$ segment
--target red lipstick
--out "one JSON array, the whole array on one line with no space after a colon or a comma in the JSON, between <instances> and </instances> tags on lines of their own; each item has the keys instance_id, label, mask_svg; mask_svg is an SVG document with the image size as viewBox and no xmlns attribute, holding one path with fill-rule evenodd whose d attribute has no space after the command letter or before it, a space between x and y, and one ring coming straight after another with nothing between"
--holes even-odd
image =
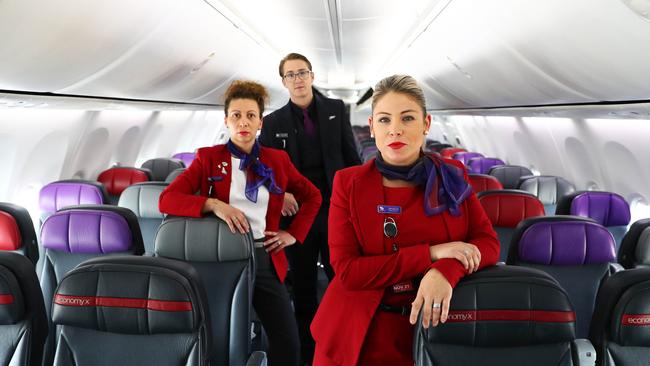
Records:
<instances>
[{"instance_id":1,"label":"red lipstick","mask_svg":"<svg viewBox=\"0 0 650 366\"><path fill-rule=\"evenodd\" d=\"M399 149L406 145L405 143L399 142L394 142L390 144L387 145L391 148L394 149Z\"/></svg>"}]
</instances>

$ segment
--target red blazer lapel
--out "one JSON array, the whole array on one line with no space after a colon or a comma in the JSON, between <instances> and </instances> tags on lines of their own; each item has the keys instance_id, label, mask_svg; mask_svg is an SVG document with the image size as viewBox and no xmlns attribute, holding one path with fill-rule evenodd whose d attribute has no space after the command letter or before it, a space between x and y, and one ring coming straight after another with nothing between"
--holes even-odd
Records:
<instances>
[{"instance_id":1,"label":"red blazer lapel","mask_svg":"<svg viewBox=\"0 0 650 366\"><path fill-rule=\"evenodd\" d=\"M384 198L382 178L381 174L374 167L374 160L365 165L363 171L354 182L352 198L352 219L356 227L355 229L360 237L361 246L365 255L382 254L386 253L384 246L383 233L383 225L384 215L378 213L377 206L384 203Z\"/></svg>"},{"instance_id":2,"label":"red blazer lapel","mask_svg":"<svg viewBox=\"0 0 650 366\"><path fill-rule=\"evenodd\" d=\"M233 167L231 155L226 145L218 145L215 149L211 159L207 168L208 174L216 180L212 184L214 190L212 197L216 198L226 203L229 203L230 190L232 174L232 169L237 169L240 167Z\"/></svg>"}]
</instances>

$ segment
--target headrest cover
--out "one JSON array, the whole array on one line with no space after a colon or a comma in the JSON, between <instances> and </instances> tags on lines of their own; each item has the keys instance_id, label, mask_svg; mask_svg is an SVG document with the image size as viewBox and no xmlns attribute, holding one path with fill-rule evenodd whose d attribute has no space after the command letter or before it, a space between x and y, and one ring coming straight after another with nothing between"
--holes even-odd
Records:
<instances>
[{"instance_id":1,"label":"headrest cover","mask_svg":"<svg viewBox=\"0 0 650 366\"><path fill-rule=\"evenodd\" d=\"M529 177L523 177L519 184L519 189L526 191L535 195L541 200L543 204L557 204L561 198L575 191L575 187L564 178L553 176L533 176Z\"/></svg>"},{"instance_id":2,"label":"headrest cover","mask_svg":"<svg viewBox=\"0 0 650 366\"><path fill-rule=\"evenodd\" d=\"M169 183L173 182L173 180L184 172L187 168L179 168L170 172L168 176L166 177L165 182L165 183Z\"/></svg>"},{"instance_id":3,"label":"headrest cover","mask_svg":"<svg viewBox=\"0 0 650 366\"><path fill-rule=\"evenodd\" d=\"M54 295L52 315L54 323L58 324L115 333L130 334L191 333L197 329L200 317L196 314L197 308L194 302L197 298L187 280L176 272L163 268L140 265L106 264L82 265L64 277Z\"/></svg>"},{"instance_id":4,"label":"headrest cover","mask_svg":"<svg viewBox=\"0 0 650 366\"><path fill-rule=\"evenodd\" d=\"M469 174L470 185L471 185L475 193L481 192L489 190L499 190L503 189L502 184L495 178L491 176L483 174Z\"/></svg>"},{"instance_id":5,"label":"headrest cover","mask_svg":"<svg viewBox=\"0 0 650 366\"><path fill-rule=\"evenodd\" d=\"M126 188L122 193L119 200L118 206L127 208L134 212L138 218L152 218L161 219L164 217L158 208L159 197L162 191L167 187L167 183L151 182L146 182L133 185Z\"/></svg>"},{"instance_id":6,"label":"headrest cover","mask_svg":"<svg viewBox=\"0 0 650 366\"><path fill-rule=\"evenodd\" d=\"M171 171L180 168L184 167L183 161L177 159L159 158L154 158L156 159L151 159L142 164L142 168L151 170L152 174L152 181L164 181Z\"/></svg>"},{"instance_id":7,"label":"headrest cover","mask_svg":"<svg viewBox=\"0 0 650 366\"><path fill-rule=\"evenodd\" d=\"M53 182L43 187L40 192L39 199L39 204L41 211L48 213L55 212L64 207L83 204L103 204L103 195L100 189L94 185L85 183L61 182Z\"/></svg>"},{"instance_id":8,"label":"headrest cover","mask_svg":"<svg viewBox=\"0 0 650 366\"><path fill-rule=\"evenodd\" d=\"M452 147L448 148L445 148L440 151L442 157L445 158L452 158L452 156L456 153L461 152L465 152L466 150L462 148Z\"/></svg>"},{"instance_id":9,"label":"headrest cover","mask_svg":"<svg viewBox=\"0 0 650 366\"><path fill-rule=\"evenodd\" d=\"M480 157L469 160L468 165L469 171L473 173L486 174L493 166L504 165L506 164L503 161L497 158L487 157Z\"/></svg>"},{"instance_id":10,"label":"headrest cover","mask_svg":"<svg viewBox=\"0 0 650 366\"><path fill-rule=\"evenodd\" d=\"M168 217L161 225L156 235L155 242L155 254L159 256L186 261L205 262L222 262L247 260L251 257L253 244L250 234L244 235L231 233L227 224L215 217L200 218Z\"/></svg>"},{"instance_id":11,"label":"headrest cover","mask_svg":"<svg viewBox=\"0 0 650 366\"><path fill-rule=\"evenodd\" d=\"M589 217L594 219L603 226L617 226L628 225L630 221L630 209L628 204L623 197L615 193L607 192L584 192L573 198L571 205L571 214L573 215Z\"/></svg>"},{"instance_id":12,"label":"headrest cover","mask_svg":"<svg viewBox=\"0 0 650 366\"><path fill-rule=\"evenodd\" d=\"M19 249L22 245L22 241L20 232L18 224L12 215L3 211L0 211L0 250L9 250L11 251Z\"/></svg>"},{"instance_id":13,"label":"headrest cover","mask_svg":"<svg viewBox=\"0 0 650 366\"><path fill-rule=\"evenodd\" d=\"M614 238L608 230L597 223L580 221L546 221L540 217L537 222L527 227L518 242L518 261L546 265L573 265L594 264L614 262L616 258Z\"/></svg>"},{"instance_id":14,"label":"headrest cover","mask_svg":"<svg viewBox=\"0 0 650 366\"><path fill-rule=\"evenodd\" d=\"M533 174L531 170L523 166L513 165L505 165L501 166L496 166L491 168L488 174L497 178L504 186L504 188L510 189L514 189L518 188L519 182L521 177L526 176L532 176Z\"/></svg>"},{"instance_id":15,"label":"headrest cover","mask_svg":"<svg viewBox=\"0 0 650 366\"><path fill-rule=\"evenodd\" d=\"M534 196L528 193L519 191L502 190L500 191L489 191L481 192L479 200L491 222L493 226L513 228L521 221L530 217L545 216L544 207L540 200Z\"/></svg>"},{"instance_id":16,"label":"headrest cover","mask_svg":"<svg viewBox=\"0 0 650 366\"><path fill-rule=\"evenodd\" d=\"M192 162L194 159L196 154L191 152L183 152L172 155L174 156L171 158L180 160L184 163L185 167L189 167Z\"/></svg>"},{"instance_id":17,"label":"headrest cover","mask_svg":"<svg viewBox=\"0 0 650 366\"><path fill-rule=\"evenodd\" d=\"M575 314L565 291L549 276L543 272L525 267L505 266L495 266L483 270L460 281L454 290L447 322L441 326L419 330L426 332L426 340L430 343L442 343L480 347L513 347L573 341L575 337Z\"/></svg>"},{"instance_id":18,"label":"headrest cover","mask_svg":"<svg viewBox=\"0 0 650 366\"><path fill-rule=\"evenodd\" d=\"M150 181L150 173L146 170L130 167L117 167L103 171L98 177L98 181L102 183L106 187L108 194L115 196L120 195L125 188L136 183Z\"/></svg>"},{"instance_id":19,"label":"headrest cover","mask_svg":"<svg viewBox=\"0 0 650 366\"><path fill-rule=\"evenodd\" d=\"M46 219L41 228L41 244L48 249L73 253L112 253L129 251L133 246L133 235L126 219L116 212L96 210L75 209L57 212Z\"/></svg>"},{"instance_id":20,"label":"headrest cover","mask_svg":"<svg viewBox=\"0 0 650 366\"><path fill-rule=\"evenodd\" d=\"M13 273L6 267L0 265L0 325L5 325L14 324L24 319L25 313L25 305L19 283Z\"/></svg>"},{"instance_id":21,"label":"headrest cover","mask_svg":"<svg viewBox=\"0 0 650 366\"><path fill-rule=\"evenodd\" d=\"M475 152L458 152L454 154L453 153L452 159L461 161L464 165L467 165L470 159L471 159L479 157L483 157L483 155L479 153Z\"/></svg>"},{"instance_id":22,"label":"headrest cover","mask_svg":"<svg viewBox=\"0 0 650 366\"><path fill-rule=\"evenodd\" d=\"M646 227L639 236L635 250L636 264L650 266L650 227Z\"/></svg>"}]
</instances>

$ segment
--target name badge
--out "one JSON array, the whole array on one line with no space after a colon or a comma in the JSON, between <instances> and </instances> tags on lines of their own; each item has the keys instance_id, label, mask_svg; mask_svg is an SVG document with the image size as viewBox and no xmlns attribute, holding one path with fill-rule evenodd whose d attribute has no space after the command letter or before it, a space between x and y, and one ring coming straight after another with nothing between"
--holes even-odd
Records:
<instances>
[{"instance_id":1,"label":"name badge","mask_svg":"<svg viewBox=\"0 0 650 366\"><path fill-rule=\"evenodd\" d=\"M414 291L414 287L411 281L407 282L406 282L395 284L392 287L392 292L395 293L402 293L407 292Z\"/></svg>"},{"instance_id":2,"label":"name badge","mask_svg":"<svg viewBox=\"0 0 650 366\"><path fill-rule=\"evenodd\" d=\"M378 213L383 214L401 214L402 211L401 206L382 205L378 205L377 208Z\"/></svg>"},{"instance_id":3,"label":"name badge","mask_svg":"<svg viewBox=\"0 0 650 366\"><path fill-rule=\"evenodd\" d=\"M288 133L276 133L275 136L277 138L288 138Z\"/></svg>"}]
</instances>

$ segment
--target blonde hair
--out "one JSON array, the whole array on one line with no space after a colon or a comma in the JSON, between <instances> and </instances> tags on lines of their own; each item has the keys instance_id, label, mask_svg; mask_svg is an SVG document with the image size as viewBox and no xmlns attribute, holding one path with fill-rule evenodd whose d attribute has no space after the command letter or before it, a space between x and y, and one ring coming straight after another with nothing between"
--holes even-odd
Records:
<instances>
[{"instance_id":1,"label":"blonde hair","mask_svg":"<svg viewBox=\"0 0 650 366\"><path fill-rule=\"evenodd\" d=\"M408 75L392 75L379 81L375 86L372 98L372 107L373 111L378 101L388 93L393 92L403 94L411 98L421 107L423 115L426 115L426 103L423 91L414 78Z\"/></svg>"}]
</instances>

